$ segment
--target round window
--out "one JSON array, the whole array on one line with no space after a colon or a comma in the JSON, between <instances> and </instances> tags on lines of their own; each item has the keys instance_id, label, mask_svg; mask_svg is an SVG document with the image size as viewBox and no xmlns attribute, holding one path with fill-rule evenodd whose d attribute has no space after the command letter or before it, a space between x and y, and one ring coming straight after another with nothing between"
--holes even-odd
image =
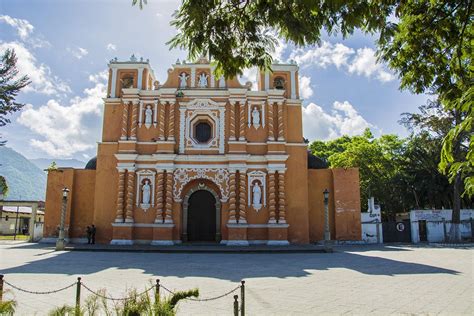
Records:
<instances>
[{"instance_id":1,"label":"round window","mask_svg":"<svg viewBox=\"0 0 474 316\"><path fill-rule=\"evenodd\" d=\"M195 127L195 139L200 143L207 143L211 138L212 127L206 122L199 122Z\"/></svg>"}]
</instances>

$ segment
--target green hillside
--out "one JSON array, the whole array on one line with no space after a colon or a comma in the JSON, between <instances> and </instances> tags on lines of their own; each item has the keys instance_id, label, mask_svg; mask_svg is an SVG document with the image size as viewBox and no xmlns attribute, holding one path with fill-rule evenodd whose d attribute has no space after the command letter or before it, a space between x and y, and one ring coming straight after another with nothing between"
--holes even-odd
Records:
<instances>
[{"instance_id":1,"label":"green hillside","mask_svg":"<svg viewBox=\"0 0 474 316\"><path fill-rule=\"evenodd\" d=\"M5 198L7 200L45 200L46 184L47 174L19 153L10 148L4 146L0 146L0 174L6 178L6 181L9 188L9 192Z\"/></svg>"}]
</instances>

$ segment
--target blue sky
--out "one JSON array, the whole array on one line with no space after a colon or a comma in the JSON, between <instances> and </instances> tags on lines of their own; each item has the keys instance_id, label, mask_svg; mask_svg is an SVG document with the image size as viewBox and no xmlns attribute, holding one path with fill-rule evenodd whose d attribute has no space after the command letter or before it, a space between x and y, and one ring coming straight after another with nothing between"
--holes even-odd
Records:
<instances>
[{"instance_id":1,"label":"blue sky","mask_svg":"<svg viewBox=\"0 0 474 316\"><path fill-rule=\"evenodd\" d=\"M167 70L177 58L186 59L186 51L170 50L165 43L177 32L170 24L171 14L179 7L179 1L148 0L149 4L141 11L136 7L131 7L131 0L73 1L52 1L0 0L0 53L7 48L14 48L18 54L20 70L30 76L33 83L19 95L18 101L29 104L22 111L11 116L12 123L0 131L9 146L30 158L46 157L53 158L76 158L84 161L95 155L97 142L100 138L102 119L102 99L106 83L104 72L110 59L114 57L124 60L132 54L149 58L159 81L164 82ZM273 56L283 61L294 59L300 64L300 93L305 97L303 114L305 137L311 140L335 138L344 134L354 135L359 133L366 127L371 127L375 133L395 133L403 136L407 135L406 129L398 124L401 112L417 112L417 107L425 102L428 97L398 91L399 81L383 64L376 64L374 56L374 38L358 33L345 40L339 37L326 37L321 46L295 49L292 45L281 42ZM241 81L254 80L255 70L246 70Z\"/></svg>"}]
</instances>

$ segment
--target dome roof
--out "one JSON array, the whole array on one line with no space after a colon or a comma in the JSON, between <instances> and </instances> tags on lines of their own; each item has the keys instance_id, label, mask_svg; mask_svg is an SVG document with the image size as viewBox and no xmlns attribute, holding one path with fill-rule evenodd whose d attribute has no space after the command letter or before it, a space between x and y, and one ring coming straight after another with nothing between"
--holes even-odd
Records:
<instances>
[{"instance_id":1,"label":"dome roof","mask_svg":"<svg viewBox=\"0 0 474 316\"><path fill-rule=\"evenodd\" d=\"M96 170L97 157L94 157L88 161L85 167L86 170Z\"/></svg>"},{"instance_id":2,"label":"dome roof","mask_svg":"<svg viewBox=\"0 0 474 316\"><path fill-rule=\"evenodd\" d=\"M327 169L328 167L328 163L323 159L314 155L309 151L308 152L308 169Z\"/></svg>"}]
</instances>

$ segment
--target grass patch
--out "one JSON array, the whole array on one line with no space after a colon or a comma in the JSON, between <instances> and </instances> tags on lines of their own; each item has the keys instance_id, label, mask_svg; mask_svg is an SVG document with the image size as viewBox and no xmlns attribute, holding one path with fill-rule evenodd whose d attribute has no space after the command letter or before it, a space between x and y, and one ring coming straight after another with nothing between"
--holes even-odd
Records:
<instances>
[{"instance_id":1,"label":"grass patch","mask_svg":"<svg viewBox=\"0 0 474 316\"><path fill-rule=\"evenodd\" d=\"M0 235L0 240L15 240L14 237L14 235ZM27 235L17 235L16 238L16 240L28 240L29 238L29 236Z\"/></svg>"}]
</instances>

